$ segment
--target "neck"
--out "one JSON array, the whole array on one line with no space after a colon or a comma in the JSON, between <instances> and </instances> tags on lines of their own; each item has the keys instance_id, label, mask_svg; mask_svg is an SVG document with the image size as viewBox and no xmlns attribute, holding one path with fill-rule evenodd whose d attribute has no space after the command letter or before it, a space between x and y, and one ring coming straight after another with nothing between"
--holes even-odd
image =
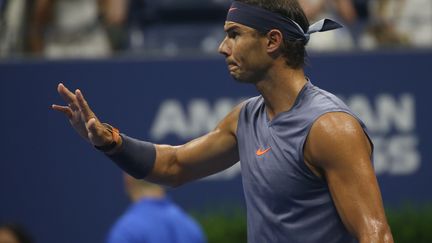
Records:
<instances>
[{"instance_id":1,"label":"neck","mask_svg":"<svg viewBox=\"0 0 432 243\"><path fill-rule=\"evenodd\" d=\"M280 113L291 109L299 93L306 83L306 80L303 69L295 69L287 68L284 63L280 65L276 65L270 69L264 79L256 83L256 87L263 97L266 107L267 114L270 120Z\"/></svg>"},{"instance_id":2,"label":"neck","mask_svg":"<svg viewBox=\"0 0 432 243\"><path fill-rule=\"evenodd\" d=\"M131 191L129 195L132 201L135 202L136 202L144 198L157 199L164 198L165 196L165 192L161 189L155 188L151 188L149 189L145 189L135 190Z\"/></svg>"}]
</instances>

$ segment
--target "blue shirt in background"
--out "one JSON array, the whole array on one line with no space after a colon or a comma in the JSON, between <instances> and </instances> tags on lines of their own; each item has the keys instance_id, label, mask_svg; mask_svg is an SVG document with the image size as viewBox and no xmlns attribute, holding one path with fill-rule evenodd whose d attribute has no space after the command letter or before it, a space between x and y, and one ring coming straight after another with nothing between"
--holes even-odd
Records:
<instances>
[{"instance_id":1,"label":"blue shirt in background","mask_svg":"<svg viewBox=\"0 0 432 243\"><path fill-rule=\"evenodd\" d=\"M204 235L198 224L170 200L166 198L156 199L151 199L145 198L132 205L121 217L115 224L111 230L106 243L201 243L206 242Z\"/></svg>"}]
</instances>

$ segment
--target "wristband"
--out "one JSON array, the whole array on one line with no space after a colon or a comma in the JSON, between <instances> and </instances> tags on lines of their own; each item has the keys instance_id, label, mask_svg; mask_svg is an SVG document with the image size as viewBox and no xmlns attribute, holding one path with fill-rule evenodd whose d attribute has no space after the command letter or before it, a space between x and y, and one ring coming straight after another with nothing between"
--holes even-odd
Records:
<instances>
[{"instance_id":1,"label":"wristband","mask_svg":"<svg viewBox=\"0 0 432 243\"><path fill-rule=\"evenodd\" d=\"M123 170L129 174L137 179L142 179L146 177L153 169L156 158L156 149L154 144L144 141L139 140L129 137L124 134L120 134L122 143L118 149L114 153L110 154L105 153L105 155L111 159L118 166Z\"/></svg>"}]
</instances>

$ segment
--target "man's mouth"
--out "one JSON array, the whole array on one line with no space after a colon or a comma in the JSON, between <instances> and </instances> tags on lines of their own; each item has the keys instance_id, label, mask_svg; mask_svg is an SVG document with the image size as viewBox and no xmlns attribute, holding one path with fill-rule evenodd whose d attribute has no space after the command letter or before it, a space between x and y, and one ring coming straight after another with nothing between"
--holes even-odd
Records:
<instances>
[{"instance_id":1,"label":"man's mouth","mask_svg":"<svg viewBox=\"0 0 432 243\"><path fill-rule=\"evenodd\" d=\"M236 64L228 64L228 67L229 71L233 71L239 68L238 67Z\"/></svg>"},{"instance_id":2,"label":"man's mouth","mask_svg":"<svg viewBox=\"0 0 432 243\"><path fill-rule=\"evenodd\" d=\"M228 61L226 61L229 71L230 70L234 68L238 68L238 66L235 62L231 61L226 60Z\"/></svg>"}]
</instances>

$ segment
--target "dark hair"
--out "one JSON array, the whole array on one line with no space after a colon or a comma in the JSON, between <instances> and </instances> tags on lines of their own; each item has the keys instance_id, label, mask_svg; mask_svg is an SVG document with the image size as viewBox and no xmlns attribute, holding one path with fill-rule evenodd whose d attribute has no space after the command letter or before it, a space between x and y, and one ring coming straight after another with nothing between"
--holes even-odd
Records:
<instances>
[{"instance_id":1,"label":"dark hair","mask_svg":"<svg viewBox=\"0 0 432 243\"><path fill-rule=\"evenodd\" d=\"M305 33L309 27L309 22L304 12L300 6L297 0L237 0L238 2L242 2L248 4L258 6L269 11L281 14L289 18L299 24ZM306 51L304 42L300 40L289 40L285 39L281 47L281 51L286 60L286 64L292 68L297 69L301 68L305 65Z\"/></svg>"},{"instance_id":2,"label":"dark hair","mask_svg":"<svg viewBox=\"0 0 432 243\"><path fill-rule=\"evenodd\" d=\"M2 224L4 225L0 225L0 230L3 229L10 231L20 243L32 243L32 239L29 234L25 231L23 227L17 224Z\"/></svg>"}]
</instances>

